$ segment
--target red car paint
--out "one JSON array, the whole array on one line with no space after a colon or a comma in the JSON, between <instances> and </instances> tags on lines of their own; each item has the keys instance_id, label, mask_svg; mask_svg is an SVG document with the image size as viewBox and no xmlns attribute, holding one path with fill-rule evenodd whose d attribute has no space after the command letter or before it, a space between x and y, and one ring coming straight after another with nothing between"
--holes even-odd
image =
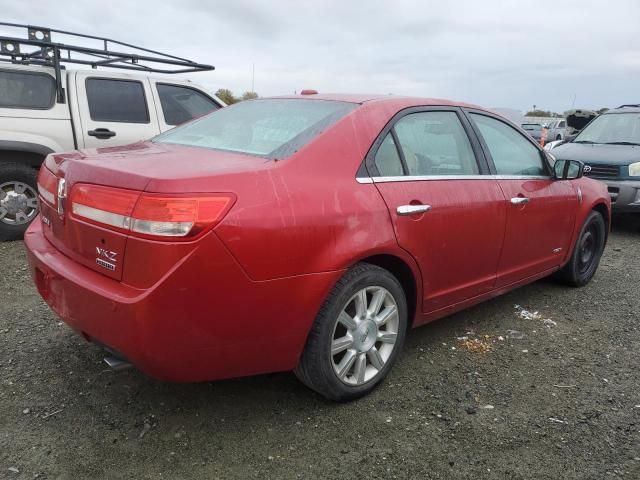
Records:
<instances>
[{"instance_id":1,"label":"red car paint","mask_svg":"<svg viewBox=\"0 0 640 480\"><path fill-rule=\"evenodd\" d=\"M130 191L169 195L228 195L233 200L217 225L190 241L161 241L97 225L42 201L41 216L33 222L25 236L31 274L43 298L64 321L87 338L116 350L150 376L170 381L200 381L294 369L311 326L328 293L347 269L365 259L409 272L402 280L410 297L413 326L421 325L552 273L567 262L584 219L596 207L609 218L610 202L605 185L585 177L577 180L487 178L373 183L362 170L363 161L382 130L398 112L415 107L471 108L480 111L479 107L429 99L364 96L315 95L304 97L360 104L287 159L277 160L201 148L147 142L124 147L49 155L40 177L54 176L66 180L67 197L76 184L101 185ZM399 217L395 210L398 205L428 203L433 209L426 214ZM117 256L112 272L95 263L98 249ZM524 195L532 199L529 205L514 207L507 200Z\"/></svg>"}]
</instances>

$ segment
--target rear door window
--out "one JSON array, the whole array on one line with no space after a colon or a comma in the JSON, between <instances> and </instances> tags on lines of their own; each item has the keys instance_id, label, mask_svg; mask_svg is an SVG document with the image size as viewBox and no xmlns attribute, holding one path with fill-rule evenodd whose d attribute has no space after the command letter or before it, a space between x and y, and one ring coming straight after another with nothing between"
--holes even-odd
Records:
<instances>
[{"instance_id":1,"label":"rear door window","mask_svg":"<svg viewBox=\"0 0 640 480\"><path fill-rule=\"evenodd\" d=\"M211 99L202 93L192 88L168 84L157 84L157 91L159 96L164 118L167 125L177 125L201 116L221 107Z\"/></svg>"},{"instance_id":2,"label":"rear door window","mask_svg":"<svg viewBox=\"0 0 640 480\"><path fill-rule=\"evenodd\" d=\"M449 175L479 175L479 168L468 137L456 113L449 111L429 111L409 114L401 118L394 127L404 158L408 174L414 176Z\"/></svg>"},{"instance_id":3,"label":"rear door window","mask_svg":"<svg viewBox=\"0 0 640 480\"><path fill-rule=\"evenodd\" d=\"M47 74L32 72L17 72L4 70L0 70L0 108L10 108L39 109L44 110L49 109L54 105L55 91L55 82L53 77Z\"/></svg>"},{"instance_id":4,"label":"rear door window","mask_svg":"<svg viewBox=\"0 0 640 480\"><path fill-rule=\"evenodd\" d=\"M91 120L107 122L138 123L149 123L150 119L143 85L139 81L92 78L87 78L86 83L86 92Z\"/></svg>"}]
</instances>

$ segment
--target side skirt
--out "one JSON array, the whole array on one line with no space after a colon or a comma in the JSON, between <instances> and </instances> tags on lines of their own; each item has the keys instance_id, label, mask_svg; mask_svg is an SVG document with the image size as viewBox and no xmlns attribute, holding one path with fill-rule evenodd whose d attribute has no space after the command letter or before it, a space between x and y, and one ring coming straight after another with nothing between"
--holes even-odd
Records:
<instances>
[{"instance_id":1,"label":"side skirt","mask_svg":"<svg viewBox=\"0 0 640 480\"><path fill-rule=\"evenodd\" d=\"M428 313L417 316L413 325L415 327L420 326L450 315L482 302L499 296L510 291L550 275L560 268L555 267L513 283L468 299Z\"/></svg>"}]
</instances>

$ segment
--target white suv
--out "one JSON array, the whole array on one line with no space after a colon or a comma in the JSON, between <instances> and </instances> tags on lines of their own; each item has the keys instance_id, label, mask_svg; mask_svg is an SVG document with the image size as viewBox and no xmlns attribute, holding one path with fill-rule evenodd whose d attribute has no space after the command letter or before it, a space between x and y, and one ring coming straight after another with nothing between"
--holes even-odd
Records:
<instances>
[{"instance_id":1,"label":"white suv","mask_svg":"<svg viewBox=\"0 0 640 480\"><path fill-rule=\"evenodd\" d=\"M94 57L96 49L51 43L51 30L1 23L5 26L28 28L28 40L24 41L10 37L0 36L0 75L0 241L20 238L29 223L37 215L36 172L48 153L85 148L114 147L150 138L174 126L222 107L224 103L212 93L188 80L146 73L170 70L146 67L150 59L155 67L165 61L176 71L212 70L212 67L128 45L129 49L136 48L144 55L123 54L109 50L97 50L104 60L94 61L96 67L111 66L138 71L134 73L103 69L67 70L60 63L77 63L87 66L86 60L60 57L57 66L51 58L63 51L85 55L88 49ZM61 32L66 35L92 39L97 38ZM106 39L100 39L120 45L125 45ZM40 31L41 41L35 36Z\"/></svg>"}]
</instances>

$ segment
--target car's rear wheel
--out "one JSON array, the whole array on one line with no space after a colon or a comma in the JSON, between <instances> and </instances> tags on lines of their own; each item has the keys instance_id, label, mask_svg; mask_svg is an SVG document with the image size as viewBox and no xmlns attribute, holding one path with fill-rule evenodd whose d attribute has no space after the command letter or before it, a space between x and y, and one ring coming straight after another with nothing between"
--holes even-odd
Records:
<instances>
[{"instance_id":1,"label":"car's rear wheel","mask_svg":"<svg viewBox=\"0 0 640 480\"><path fill-rule=\"evenodd\" d=\"M557 277L563 281L573 286L585 286L593 277L598 267L604 248L606 237L606 226L604 218L599 212L593 211L587 218L580 232L570 260L566 266L558 272Z\"/></svg>"},{"instance_id":2,"label":"car's rear wheel","mask_svg":"<svg viewBox=\"0 0 640 480\"><path fill-rule=\"evenodd\" d=\"M321 309L313 325L300 361L295 373L304 384L328 398L337 401L348 401L369 393L389 372L403 344L407 327L407 310L405 294L398 280L388 271L370 264L362 263L349 270L333 289Z\"/></svg>"},{"instance_id":3,"label":"car's rear wheel","mask_svg":"<svg viewBox=\"0 0 640 480\"><path fill-rule=\"evenodd\" d=\"M0 241L15 240L22 238L24 232L32 220L37 216L38 210L36 171L28 166L14 163L0 164Z\"/></svg>"}]
</instances>

